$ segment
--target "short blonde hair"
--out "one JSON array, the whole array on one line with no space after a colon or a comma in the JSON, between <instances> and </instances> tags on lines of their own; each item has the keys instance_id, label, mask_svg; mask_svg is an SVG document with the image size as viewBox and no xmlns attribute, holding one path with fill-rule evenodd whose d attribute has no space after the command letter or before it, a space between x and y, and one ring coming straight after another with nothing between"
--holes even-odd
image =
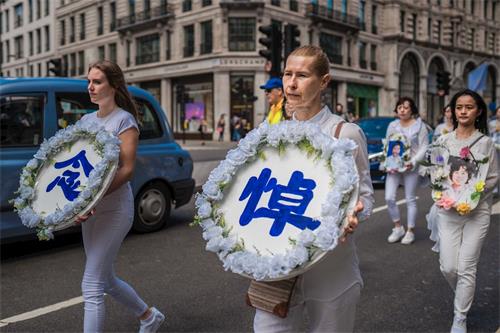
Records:
<instances>
[{"instance_id":1,"label":"short blonde hair","mask_svg":"<svg viewBox=\"0 0 500 333\"><path fill-rule=\"evenodd\" d=\"M329 74L330 70L330 64L327 56L323 50L320 47L312 45L305 45L299 47L292 52L289 56L294 56L313 57L314 59L312 65L314 73L321 77L327 74Z\"/></svg>"}]
</instances>

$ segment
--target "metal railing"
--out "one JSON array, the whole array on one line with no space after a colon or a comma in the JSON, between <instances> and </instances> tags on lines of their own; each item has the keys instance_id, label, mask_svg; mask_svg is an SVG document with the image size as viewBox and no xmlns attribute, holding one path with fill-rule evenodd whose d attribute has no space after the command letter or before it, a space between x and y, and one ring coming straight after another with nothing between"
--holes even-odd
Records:
<instances>
[{"instance_id":1,"label":"metal railing","mask_svg":"<svg viewBox=\"0 0 500 333\"><path fill-rule=\"evenodd\" d=\"M306 5L306 14L310 16L324 18L322 19L327 19L353 26L360 29L362 28L361 23L359 17L329 8L324 6L311 3Z\"/></svg>"},{"instance_id":2,"label":"metal railing","mask_svg":"<svg viewBox=\"0 0 500 333\"><path fill-rule=\"evenodd\" d=\"M147 64L147 63L158 62L159 60L159 52L155 52L155 53L141 55L136 57L136 65Z\"/></svg>"},{"instance_id":3,"label":"metal railing","mask_svg":"<svg viewBox=\"0 0 500 333\"><path fill-rule=\"evenodd\" d=\"M141 23L145 22L168 15L173 13L167 5L157 7L141 12L137 13L124 17L118 19L116 24L117 28L121 28L127 26Z\"/></svg>"}]
</instances>

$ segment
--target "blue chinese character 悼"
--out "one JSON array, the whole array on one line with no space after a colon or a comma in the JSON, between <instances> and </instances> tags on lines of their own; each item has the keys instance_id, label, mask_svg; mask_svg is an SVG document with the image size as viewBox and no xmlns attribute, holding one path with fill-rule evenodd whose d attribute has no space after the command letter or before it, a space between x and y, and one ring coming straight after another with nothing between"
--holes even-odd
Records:
<instances>
[{"instance_id":1,"label":"blue chinese character \u60bc","mask_svg":"<svg viewBox=\"0 0 500 333\"><path fill-rule=\"evenodd\" d=\"M299 171L294 171L291 176L288 185L278 185L276 178L271 178L271 170L265 167L258 177L251 177L240 196L239 201L243 201L249 197L244 210L240 217L240 225L244 226L250 223L252 219L263 217L274 219L270 232L270 236L279 236L284 229L287 222L302 230L307 229L314 230L319 227L320 222L309 217L303 215L313 197L313 190L316 186L315 180L309 179L304 179L303 173ZM263 193L272 191L267 207L256 208Z\"/></svg>"},{"instance_id":2,"label":"blue chinese character \u60bc","mask_svg":"<svg viewBox=\"0 0 500 333\"><path fill-rule=\"evenodd\" d=\"M52 191L56 185L61 187L64 195L67 200L72 201L77 198L80 192L76 190L80 185L81 183L78 179L81 173L68 170L65 170L62 174L62 176L57 176L47 187L46 192ZM54 166L57 169L61 169L70 166L76 169L81 166L86 176L89 177L90 172L94 169L86 157L86 151L82 149L78 154L71 158L65 161L55 163Z\"/></svg>"}]
</instances>

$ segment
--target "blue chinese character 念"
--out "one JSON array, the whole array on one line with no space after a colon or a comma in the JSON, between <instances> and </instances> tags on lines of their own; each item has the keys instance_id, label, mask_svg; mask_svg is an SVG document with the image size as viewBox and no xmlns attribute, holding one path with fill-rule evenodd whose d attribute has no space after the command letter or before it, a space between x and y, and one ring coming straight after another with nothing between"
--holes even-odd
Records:
<instances>
[{"instance_id":1,"label":"blue chinese character \u5ff5","mask_svg":"<svg viewBox=\"0 0 500 333\"><path fill-rule=\"evenodd\" d=\"M72 201L77 198L80 192L76 190L80 185L81 183L78 179L81 173L68 170L65 170L62 174L62 176L57 176L47 187L46 192L52 191L56 185L61 187L64 195L67 200ZM61 169L70 166L77 169L81 166L86 176L89 177L90 173L94 168L86 158L86 151L82 149L78 154L71 158L65 161L55 163L54 166L57 169Z\"/></svg>"},{"instance_id":2,"label":"blue chinese character \u5ff5","mask_svg":"<svg viewBox=\"0 0 500 333\"><path fill-rule=\"evenodd\" d=\"M309 179L304 179L304 174L299 171L294 171L291 176L288 185L278 185L276 178L271 178L271 170L265 167L258 177L251 177L240 196L239 202L249 198L245 208L240 217L240 225L244 226L250 223L252 219L264 217L274 219L270 232L270 236L279 236L284 229L287 222L302 230L307 229L314 230L320 226L320 221L311 218L303 215L313 197L313 190L316 186L315 180ZM267 207L256 208L263 193L272 191Z\"/></svg>"}]
</instances>

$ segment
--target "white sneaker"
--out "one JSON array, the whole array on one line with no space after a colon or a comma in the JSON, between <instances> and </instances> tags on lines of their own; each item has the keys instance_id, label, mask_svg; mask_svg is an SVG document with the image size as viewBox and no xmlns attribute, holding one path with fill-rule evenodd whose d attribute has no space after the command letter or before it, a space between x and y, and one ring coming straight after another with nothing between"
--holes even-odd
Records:
<instances>
[{"instance_id":1,"label":"white sneaker","mask_svg":"<svg viewBox=\"0 0 500 333\"><path fill-rule=\"evenodd\" d=\"M389 243L393 243L397 242L405 235L405 231L403 226L399 226L401 227L396 227L392 229L392 233L390 235L387 240Z\"/></svg>"},{"instance_id":2,"label":"white sneaker","mask_svg":"<svg viewBox=\"0 0 500 333\"><path fill-rule=\"evenodd\" d=\"M140 328L139 333L155 333L161 325L165 319L165 316L158 310L154 307L152 307L151 310L151 314L149 318L144 320L140 320L141 324Z\"/></svg>"},{"instance_id":3,"label":"white sneaker","mask_svg":"<svg viewBox=\"0 0 500 333\"><path fill-rule=\"evenodd\" d=\"M413 232L408 230L401 241L402 244L407 245L408 245L414 242L415 238L415 237Z\"/></svg>"},{"instance_id":4,"label":"white sneaker","mask_svg":"<svg viewBox=\"0 0 500 333\"><path fill-rule=\"evenodd\" d=\"M466 318L457 316L455 316L453 322L450 332L451 333L467 333L466 320Z\"/></svg>"}]
</instances>

